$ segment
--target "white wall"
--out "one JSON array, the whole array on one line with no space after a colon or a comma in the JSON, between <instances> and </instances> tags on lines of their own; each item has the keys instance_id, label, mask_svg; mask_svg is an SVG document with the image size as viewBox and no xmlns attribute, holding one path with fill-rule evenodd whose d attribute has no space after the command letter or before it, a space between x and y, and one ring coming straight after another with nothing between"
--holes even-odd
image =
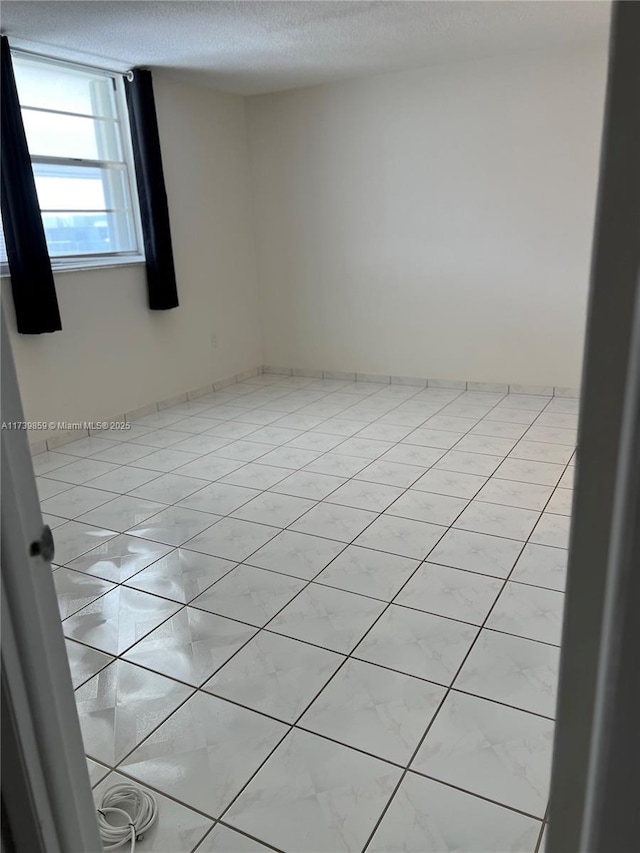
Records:
<instances>
[{"instance_id":1,"label":"white wall","mask_svg":"<svg viewBox=\"0 0 640 853\"><path fill-rule=\"evenodd\" d=\"M17 335L8 279L3 280L3 294L25 414L28 420L63 421L95 420L117 415L261 365L262 353L255 285L255 263L243 98L221 94L206 88L178 83L160 74L153 75L179 293L180 307L170 311L150 311L147 306L145 270L142 266L58 274L55 280L64 330L50 335L33 336ZM211 334L216 333L218 348L212 349ZM52 437L42 433L33 440Z\"/></svg>"},{"instance_id":2,"label":"white wall","mask_svg":"<svg viewBox=\"0 0 640 853\"><path fill-rule=\"evenodd\" d=\"M252 98L247 100L247 117L254 184L259 282L266 364L429 377L575 386L579 384L606 69L606 52L593 50L557 57L508 58L452 64Z\"/></svg>"}]
</instances>

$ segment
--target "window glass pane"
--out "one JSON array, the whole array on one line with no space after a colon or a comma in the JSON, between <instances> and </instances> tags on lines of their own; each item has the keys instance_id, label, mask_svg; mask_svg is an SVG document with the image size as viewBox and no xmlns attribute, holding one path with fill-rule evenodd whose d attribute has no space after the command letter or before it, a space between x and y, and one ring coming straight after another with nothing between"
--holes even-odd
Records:
<instances>
[{"instance_id":1,"label":"window glass pane","mask_svg":"<svg viewBox=\"0 0 640 853\"><path fill-rule=\"evenodd\" d=\"M52 110L110 117L116 117L114 93L112 79L103 75L80 71L53 64L44 63L15 55L14 60L14 71L21 105Z\"/></svg>"},{"instance_id":2,"label":"window glass pane","mask_svg":"<svg viewBox=\"0 0 640 853\"><path fill-rule=\"evenodd\" d=\"M4 234L4 226L0 217L0 263L7 263L8 259L7 256L6 246Z\"/></svg>"},{"instance_id":3,"label":"window glass pane","mask_svg":"<svg viewBox=\"0 0 640 853\"><path fill-rule=\"evenodd\" d=\"M44 210L71 210L75 211L88 210L131 209L131 204L125 170L117 167L108 169L60 164L47 164L35 163L33 167L40 208Z\"/></svg>"},{"instance_id":4,"label":"window glass pane","mask_svg":"<svg viewBox=\"0 0 640 853\"><path fill-rule=\"evenodd\" d=\"M93 213L79 211L75 212L53 212L43 213L43 220L50 257L72 256L136 251L135 236L130 213L125 211L114 213Z\"/></svg>"},{"instance_id":5,"label":"window glass pane","mask_svg":"<svg viewBox=\"0 0 640 853\"><path fill-rule=\"evenodd\" d=\"M96 120L23 109L22 114L29 149L31 156L44 156L112 161L122 161L118 124L109 120Z\"/></svg>"}]
</instances>

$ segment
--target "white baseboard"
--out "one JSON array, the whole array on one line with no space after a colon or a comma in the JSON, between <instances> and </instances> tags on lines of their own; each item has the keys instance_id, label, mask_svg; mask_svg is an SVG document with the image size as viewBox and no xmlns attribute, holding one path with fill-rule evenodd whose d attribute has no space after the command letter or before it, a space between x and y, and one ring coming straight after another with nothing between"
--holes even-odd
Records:
<instances>
[{"instance_id":1,"label":"white baseboard","mask_svg":"<svg viewBox=\"0 0 640 853\"><path fill-rule=\"evenodd\" d=\"M220 390L264 373L269 374L349 381L369 382L384 385L388 384L451 389L464 391L495 392L529 395L555 396L561 398L579 398L579 389L561 386L546 386L522 384L492 383L463 380L440 379L302 368L295 368L272 366L260 366L188 391L110 418L100 419L115 422L133 422L142 417ZM37 438L38 433L29 434L31 455L60 448L67 444L90 435L100 435L102 431L84 430L59 431L45 439Z\"/></svg>"}]
</instances>

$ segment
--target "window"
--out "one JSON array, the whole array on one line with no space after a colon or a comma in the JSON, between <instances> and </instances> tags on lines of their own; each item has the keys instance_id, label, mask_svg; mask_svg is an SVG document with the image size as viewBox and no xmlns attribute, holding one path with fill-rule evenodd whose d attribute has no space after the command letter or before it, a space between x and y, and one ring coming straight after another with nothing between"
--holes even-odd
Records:
<instances>
[{"instance_id":1,"label":"window","mask_svg":"<svg viewBox=\"0 0 640 853\"><path fill-rule=\"evenodd\" d=\"M77 268L143 260L141 233L127 111L122 78L118 75L18 53L13 54L14 71L49 254L54 268ZM3 241L1 249L6 260Z\"/></svg>"}]
</instances>

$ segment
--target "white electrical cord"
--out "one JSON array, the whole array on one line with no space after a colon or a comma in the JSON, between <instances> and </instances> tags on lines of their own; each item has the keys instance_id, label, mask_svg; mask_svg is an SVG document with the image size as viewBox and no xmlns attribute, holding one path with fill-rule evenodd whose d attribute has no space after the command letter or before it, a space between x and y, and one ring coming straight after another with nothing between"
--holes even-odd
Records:
<instances>
[{"instance_id":1,"label":"white electrical cord","mask_svg":"<svg viewBox=\"0 0 640 853\"><path fill-rule=\"evenodd\" d=\"M100 806L97 810L99 834L105 850L115 850L130 841L130 853L134 853L136 844L153 825L157 819L158 814L157 803L152 794L132 784L122 783L113 786L104 793ZM112 824L108 819L109 814L116 814L125 819L125 823Z\"/></svg>"}]
</instances>

